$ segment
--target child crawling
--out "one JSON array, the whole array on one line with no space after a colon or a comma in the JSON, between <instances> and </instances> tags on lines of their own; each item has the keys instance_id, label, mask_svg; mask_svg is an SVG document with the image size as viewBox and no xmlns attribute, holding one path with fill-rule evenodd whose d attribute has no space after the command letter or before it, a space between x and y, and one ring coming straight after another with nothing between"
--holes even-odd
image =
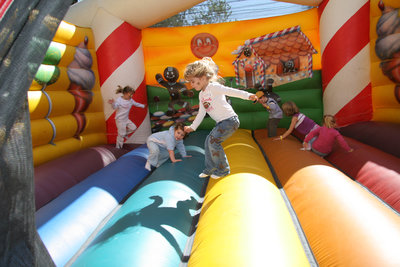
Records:
<instances>
[{"instance_id":1,"label":"child crawling","mask_svg":"<svg viewBox=\"0 0 400 267\"><path fill-rule=\"evenodd\" d=\"M186 132L184 130L185 124L179 121L175 126L171 126L168 130L154 133L148 137L147 142L147 146L149 150L149 155L145 167L149 171L160 166L163 163L169 159L174 163L177 162L182 161L182 159L176 159L174 150L177 148L182 157L192 157L189 155L187 155L183 141L184 137L186 136Z\"/></svg>"}]
</instances>

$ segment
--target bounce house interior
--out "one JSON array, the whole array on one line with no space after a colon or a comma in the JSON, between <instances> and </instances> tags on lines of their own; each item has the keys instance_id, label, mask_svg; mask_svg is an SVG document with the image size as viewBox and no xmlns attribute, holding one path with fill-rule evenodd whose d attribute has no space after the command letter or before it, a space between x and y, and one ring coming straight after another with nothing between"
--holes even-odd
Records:
<instances>
[{"instance_id":1,"label":"bounce house interior","mask_svg":"<svg viewBox=\"0 0 400 267\"><path fill-rule=\"evenodd\" d=\"M400 2L396 0L275 0L307 7L303 11L285 15L191 26L157 27L153 25L204 2L200 0L83 0L71 5L71 1L39 0L0 0L1 48L0 86L1 206L1 266L347 266L400 266ZM167 130L178 122L190 125L199 111L199 93L182 77L187 64L208 56L218 65L218 73L226 86L254 93L261 91L277 98L280 104L293 100L305 115L322 125L324 115L334 115L337 129L354 151L348 152L338 145L325 157L301 149L304 136L295 131L283 140L269 139L267 129L268 113L262 105L233 97L228 99L240 119L240 128L222 144L230 165L230 174L219 179L198 178L204 167L204 141L216 122L206 116L198 129L187 136L183 142L190 157L174 163L167 161L151 172L144 167L149 153L145 140L153 133ZM138 128L126 139L122 148L116 148L117 129L114 110L108 100L118 98L117 86L130 86L136 90L131 98L145 107L132 107L128 117ZM284 115L278 126L278 136L284 133L292 120Z\"/></svg>"}]
</instances>

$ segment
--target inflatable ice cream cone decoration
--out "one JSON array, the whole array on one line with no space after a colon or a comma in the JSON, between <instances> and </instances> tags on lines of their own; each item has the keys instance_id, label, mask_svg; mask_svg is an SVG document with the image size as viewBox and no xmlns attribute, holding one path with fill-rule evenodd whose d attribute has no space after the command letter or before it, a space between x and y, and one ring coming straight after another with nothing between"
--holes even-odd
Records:
<instances>
[{"instance_id":1,"label":"inflatable ice cream cone decoration","mask_svg":"<svg viewBox=\"0 0 400 267\"><path fill-rule=\"evenodd\" d=\"M80 133L84 130L86 123L86 118L84 113L92 101L93 95L92 89L95 83L95 75L91 69L93 61L90 53L87 47L88 41L88 37L85 37L85 40L78 45L75 52L74 59L68 66L67 74L71 83L68 90L75 98L75 107L73 111L73 115L77 121L78 127L74 137L78 138Z\"/></svg>"},{"instance_id":2,"label":"inflatable ice cream cone decoration","mask_svg":"<svg viewBox=\"0 0 400 267\"><path fill-rule=\"evenodd\" d=\"M400 102L400 22L399 9L395 9L391 7L384 4L382 0L379 3L379 7L382 12L382 15L378 21L376 29L378 36L376 43L375 51L377 55L382 61L380 64L383 74L396 84L395 89L395 95L398 102Z\"/></svg>"}]
</instances>

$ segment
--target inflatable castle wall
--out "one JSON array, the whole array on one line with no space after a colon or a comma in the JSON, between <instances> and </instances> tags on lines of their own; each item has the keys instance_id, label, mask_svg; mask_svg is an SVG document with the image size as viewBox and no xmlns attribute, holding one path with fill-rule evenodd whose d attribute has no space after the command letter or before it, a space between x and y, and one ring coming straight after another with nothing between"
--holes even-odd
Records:
<instances>
[{"instance_id":1,"label":"inflatable castle wall","mask_svg":"<svg viewBox=\"0 0 400 267\"><path fill-rule=\"evenodd\" d=\"M314 1L298 0L288 1L317 7L296 14L262 19L186 27L166 28L148 28L154 24L202 1L123 1L84 0L72 6L60 26L28 93L35 169L36 225L39 235L56 266L97 266L101 265L136 266L294 266L369 266L399 266L400 211L398 142L390 142L391 153L378 146L399 138L390 136L386 123L396 130L399 124L397 27L389 27L397 24L399 3L395 0ZM185 65L204 56L210 56L219 65L219 73L227 85L254 92L252 86L263 86L268 77L274 80L273 88L283 102L293 99L305 114L321 124L324 113L335 115L340 126L350 127L366 121L380 127L353 128L356 136L367 135L372 128L381 134L376 148L345 136L354 152L348 153L338 148L324 159L308 151L300 151L301 143L292 135L280 143L267 138L265 127L268 118L264 107L233 98L229 99L241 121L241 128L223 145L231 166L231 174L219 180L201 180L196 176L202 171L204 159L204 141L214 122L206 117L199 129L185 140L187 151L192 156L177 164L167 162L151 173L144 168L148 152L144 141L153 131L164 130L177 121L190 122L196 115L197 95L181 77ZM118 85L135 87L134 101L145 104L146 108L132 108L130 118L139 128L125 141L139 146L130 152L113 147L116 138L115 113L107 101L118 96L115 92ZM180 101L171 104L173 91L179 85ZM291 119L285 117L279 124L280 129L287 127ZM170 82L165 72L177 74Z\"/></svg>"}]
</instances>

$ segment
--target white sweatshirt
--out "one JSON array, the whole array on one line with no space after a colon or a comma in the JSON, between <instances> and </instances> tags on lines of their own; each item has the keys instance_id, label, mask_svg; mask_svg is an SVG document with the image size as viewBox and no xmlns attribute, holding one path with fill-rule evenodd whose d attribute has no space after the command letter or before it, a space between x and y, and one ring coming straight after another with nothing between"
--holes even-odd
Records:
<instances>
[{"instance_id":1,"label":"white sweatshirt","mask_svg":"<svg viewBox=\"0 0 400 267\"><path fill-rule=\"evenodd\" d=\"M213 82L208 85L204 90L200 91L199 96L199 111L194 121L190 126L195 131L201 123L206 113L208 113L212 119L214 119L217 123L221 121L237 115L230 104L227 101L225 95L229 96L236 97L248 100L252 94L248 92L241 90L227 87L218 83Z\"/></svg>"},{"instance_id":2,"label":"white sweatshirt","mask_svg":"<svg viewBox=\"0 0 400 267\"><path fill-rule=\"evenodd\" d=\"M126 100L121 97L118 97L114 102L112 105L113 109L117 109L115 117L115 119L121 121L125 121L129 120L129 112L132 106L135 106L143 108L146 106L142 104L137 102L132 99Z\"/></svg>"}]
</instances>

